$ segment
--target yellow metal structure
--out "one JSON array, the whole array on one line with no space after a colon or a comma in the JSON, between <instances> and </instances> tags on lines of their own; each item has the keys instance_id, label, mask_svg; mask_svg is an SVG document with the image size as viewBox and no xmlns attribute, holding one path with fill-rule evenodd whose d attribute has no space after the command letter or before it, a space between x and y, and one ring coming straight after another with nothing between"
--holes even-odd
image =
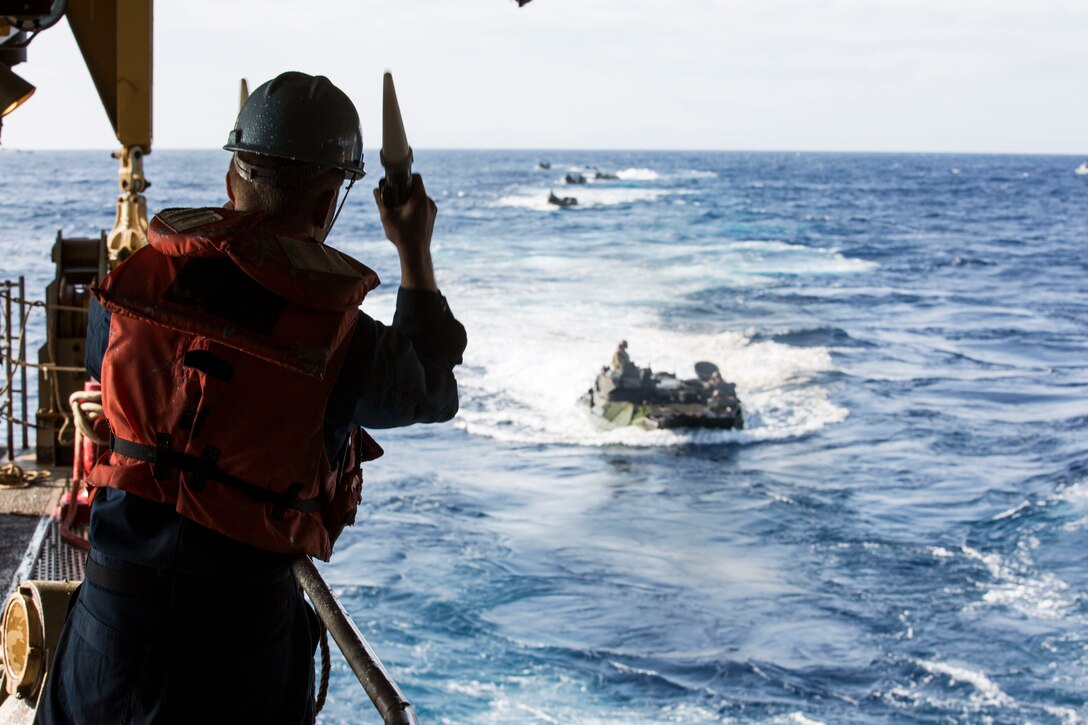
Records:
<instances>
[{"instance_id":1,"label":"yellow metal structure","mask_svg":"<svg viewBox=\"0 0 1088 725\"><path fill-rule=\"evenodd\" d=\"M148 226L146 200L140 192L150 185L144 177L143 168L143 150L137 146L126 146L113 155L120 160L119 181L121 193L118 197L114 227L108 234L106 240L106 249L110 267L115 267L134 251L148 244L147 235Z\"/></svg>"},{"instance_id":2,"label":"yellow metal structure","mask_svg":"<svg viewBox=\"0 0 1088 725\"><path fill-rule=\"evenodd\" d=\"M68 21L116 134L123 147L141 147L144 153L150 153L152 134L152 3L148 0L70 0L67 15Z\"/></svg>"},{"instance_id":3,"label":"yellow metal structure","mask_svg":"<svg viewBox=\"0 0 1088 725\"><path fill-rule=\"evenodd\" d=\"M70 0L67 12L68 21L122 148L114 156L120 160L119 181L121 192L118 198L115 225L107 237L107 248L111 266L115 266L137 249L147 244L147 222L146 201L142 193L150 184L143 174L143 156L151 151L152 131L152 59L153 3L149 0Z\"/></svg>"},{"instance_id":4,"label":"yellow metal structure","mask_svg":"<svg viewBox=\"0 0 1088 725\"><path fill-rule=\"evenodd\" d=\"M20 584L18 590L7 598L0 621L0 640L2 644L5 690L7 694L26 701L31 708L35 705L54 655L71 597L78 586L78 582L28 581Z\"/></svg>"}]
</instances>

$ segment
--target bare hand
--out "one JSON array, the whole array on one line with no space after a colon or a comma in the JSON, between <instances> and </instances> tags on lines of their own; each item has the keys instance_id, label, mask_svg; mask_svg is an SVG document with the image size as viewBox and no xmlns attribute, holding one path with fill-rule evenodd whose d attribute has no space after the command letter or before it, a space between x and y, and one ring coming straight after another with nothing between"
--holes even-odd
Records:
<instances>
[{"instance_id":1,"label":"bare hand","mask_svg":"<svg viewBox=\"0 0 1088 725\"><path fill-rule=\"evenodd\" d=\"M401 205L390 208L385 206L381 200L379 189L375 188L373 192L386 236L399 251L402 274L402 287L437 291L430 253L430 246L438 206L427 196L422 177L414 173L411 194Z\"/></svg>"},{"instance_id":2,"label":"bare hand","mask_svg":"<svg viewBox=\"0 0 1088 725\"><path fill-rule=\"evenodd\" d=\"M437 207L432 199L427 196L422 177L414 173L411 194L402 204L391 208L385 206L381 200L379 189L374 188L374 196L387 237L399 250L404 251L429 249L432 234L437 211Z\"/></svg>"}]
</instances>

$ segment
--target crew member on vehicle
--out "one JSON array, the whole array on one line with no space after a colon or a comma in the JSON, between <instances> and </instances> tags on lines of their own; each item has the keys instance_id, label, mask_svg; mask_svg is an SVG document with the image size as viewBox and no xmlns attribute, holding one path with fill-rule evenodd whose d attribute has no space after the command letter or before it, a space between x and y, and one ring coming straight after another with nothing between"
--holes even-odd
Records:
<instances>
[{"instance_id":1,"label":"crew member on vehicle","mask_svg":"<svg viewBox=\"0 0 1088 725\"><path fill-rule=\"evenodd\" d=\"M111 454L89 474L97 493L91 512L87 574L65 625L36 723L305 723L313 721L313 660L319 625L289 571L294 556L309 555L328 560L344 526L353 523L360 498L361 462L382 455L379 446L362 430L450 420L459 405L453 368L460 363L467 338L436 285L429 246L437 210L417 175L407 202L387 209L374 191L385 233L400 254L401 282L392 325L384 325L357 309L378 276L357 260L323 244L336 218L341 189L363 177L362 138L356 108L327 78L289 71L256 89L241 110L225 149L232 152L226 179L226 207L164 210L149 223L149 245L133 254L103 281L91 309L86 353L88 371L102 382L103 405L111 426Z\"/></svg>"},{"instance_id":2,"label":"crew member on vehicle","mask_svg":"<svg viewBox=\"0 0 1088 725\"><path fill-rule=\"evenodd\" d=\"M612 369L622 374L631 363L629 354L626 352L628 344L626 340L621 340L616 350L613 355L612 362Z\"/></svg>"}]
</instances>

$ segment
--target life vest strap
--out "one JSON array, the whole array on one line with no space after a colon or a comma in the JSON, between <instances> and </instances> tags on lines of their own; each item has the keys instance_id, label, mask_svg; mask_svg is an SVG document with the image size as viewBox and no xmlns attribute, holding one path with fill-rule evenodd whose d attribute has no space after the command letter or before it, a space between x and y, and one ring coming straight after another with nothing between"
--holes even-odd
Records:
<instances>
[{"instance_id":1,"label":"life vest strap","mask_svg":"<svg viewBox=\"0 0 1088 725\"><path fill-rule=\"evenodd\" d=\"M220 452L213 448L200 457L178 452L169 447L169 437L158 433L155 446L141 444L110 435L110 450L125 457L153 464L155 478L167 476L171 468L192 473L196 484L193 489L202 490L206 481L214 481L239 489L252 498L272 505L272 519L281 520L286 507L305 513L313 513L321 510L320 500L316 498L300 500L297 496L303 487L301 483L295 483L284 493L278 494L225 472L215 464Z\"/></svg>"}]
</instances>

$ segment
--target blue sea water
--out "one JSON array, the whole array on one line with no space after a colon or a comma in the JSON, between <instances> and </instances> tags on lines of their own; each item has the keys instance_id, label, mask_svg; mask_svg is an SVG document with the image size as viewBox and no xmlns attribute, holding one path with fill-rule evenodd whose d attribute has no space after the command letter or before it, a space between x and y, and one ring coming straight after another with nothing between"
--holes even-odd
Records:
<instances>
[{"instance_id":1,"label":"blue sea water","mask_svg":"<svg viewBox=\"0 0 1088 725\"><path fill-rule=\"evenodd\" d=\"M461 412L451 424L375 432L387 455L369 466L361 517L322 570L426 723L1073 723L1088 720L1088 224L1088 177L1074 175L1072 157L777 153L489 152L421 150L416 163L440 209L434 242L439 282L471 341L460 372ZM112 224L116 166L107 153L0 152L0 237L4 279L25 273L33 293L53 277L49 251L55 234L90 235ZM749 424L740 432L599 431L575 404L622 337L636 362L688 376L695 361L713 360L737 386ZM225 153L157 151L147 159L150 207L221 204ZM366 181L352 195L330 243L368 262L386 281L364 304L373 316L391 319L398 273L395 252L382 236ZM336 659L323 723L380 722L344 663ZM566 186L563 175L590 165L619 177ZM578 198L578 207L560 210L545 203L549 189ZM31 329L31 350L44 332Z\"/></svg>"}]
</instances>

